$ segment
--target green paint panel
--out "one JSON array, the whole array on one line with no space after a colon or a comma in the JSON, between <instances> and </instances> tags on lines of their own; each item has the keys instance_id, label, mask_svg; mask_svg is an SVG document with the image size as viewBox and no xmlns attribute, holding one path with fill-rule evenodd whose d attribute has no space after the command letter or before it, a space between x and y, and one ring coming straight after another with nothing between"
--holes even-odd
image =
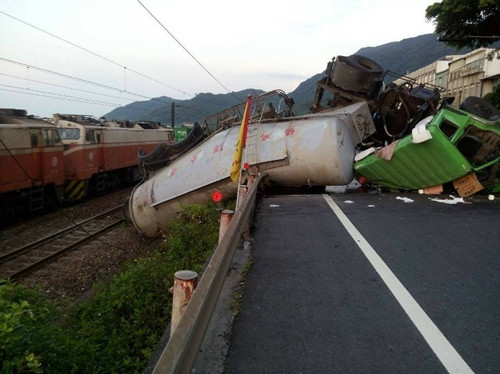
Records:
<instances>
[{"instance_id":1,"label":"green paint panel","mask_svg":"<svg viewBox=\"0 0 500 374\"><path fill-rule=\"evenodd\" d=\"M387 187L413 190L438 185L452 181L470 172L478 172L499 162L498 151L498 145L500 141L500 120L495 122L483 120L466 112L453 108L440 110L427 127L433 138L422 143L412 144L413 136L409 135L399 140L391 160L387 161L373 154L355 163L354 167L356 174L365 176L368 180ZM476 153L481 154L481 150L489 154L478 162L474 157ZM475 140L479 135L483 136L482 140ZM456 147L460 143L461 151ZM485 144L476 143L481 141ZM482 147L478 149L474 147Z\"/></svg>"},{"instance_id":2,"label":"green paint panel","mask_svg":"<svg viewBox=\"0 0 500 374\"><path fill-rule=\"evenodd\" d=\"M472 169L470 164L439 130L434 127L429 128L433 138L424 143L412 144L412 136L408 136L400 140L397 145L393 156L390 161L371 155L355 164L355 171L373 181L385 186L393 188L415 189L437 185L451 181L464 175Z\"/></svg>"}]
</instances>

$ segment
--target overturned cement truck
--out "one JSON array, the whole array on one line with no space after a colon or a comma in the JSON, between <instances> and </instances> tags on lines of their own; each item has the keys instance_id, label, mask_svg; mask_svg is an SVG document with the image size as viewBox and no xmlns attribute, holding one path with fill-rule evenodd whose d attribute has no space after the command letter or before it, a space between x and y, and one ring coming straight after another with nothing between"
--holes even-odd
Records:
<instances>
[{"instance_id":1,"label":"overturned cement truck","mask_svg":"<svg viewBox=\"0 0 500 374\"><path fill-rule=\"evenodd\" d=\"M434 162L424 170L413 168L418 173L433 176L412 184L399 181L404 164L384 160L378 161L375 151L393 144L397 161L401 146L415 139L415 129L432 136L431 124L441 117L436 113L449 111L438 87L418 84L412 79L384 70L375 62L362 56L353 55L348 57L340 56L328 63L325 75L318 83L309 115L293 116L293 100L280 90L257 96L254 101L243 162L266 174L266 182L274 185L296 187L310 186L347 185L355 176L393 188L412 189L424 188L472 173L477 173L481 180L486 178L491 191L500 191L499 144L498 120L490 116L485 123L473 120L484 135L472 145L482 156L476 153L469 157L473 165L480 156L482 169L460 166L461 170L450 177L432 178L438 172ZM241 121L244 102L206 119L201 126L204 132L200 135L200 127L196 128L197 135L185 145L176 146L175 153L168 149L160 149L152 155L139 154L145 170L145 179L133 190L126 208L127 215L139 232L150 237L158 236L168 228L169 222L183 205L208 202L214 190L220 190L225 199L232 199L236 194L239 184L230 179L230 170ZM427 142L420 137L409 149L418 148L415 152L427 155L426 148L436 141ZM470 118L470 114L450 119L451 127L461 127L452 122ZM464 131L453 133L459 145ZM386 78L391 75L397 80L386 85ZM437 147L438 153L447 148L440 143ZM469 150L470 136L463 142ZM450 137L446 128L437 129ZM474 130L473 136L478 138L479 130ZM440 164L440 169L447 168L447 164ZM414 160L418 159L414 153L410 158ZM393 174L396 181L389 179Z\"/></svg>"},{"instance_id":2,"label":"overturned cement truck","mask_svg":"<svg viewBox=\"0 0 500 374\"><path fill-rule=\"evenodd\" d=\"M258 168L259 172L267 174L267 181L276 185L297 187L307 186L345 185L353 179L353 162L355 154L355 144L360 141L360 135L373 131L374 127L368 107L364 104L356 104L350 107L343 108L337 112L321 113L296 117L263 120L249 124L246 147L243 157L243 162ZM149 237L158 236L167 229L169 221L183 205L208 202L215 189L221 191L225 199L230 199L236 195L238 184L229 178L234 151L239 131L239 125L218 131L162 169L149 171L147 180L136 186L131 195L128 203L127 214L139 232Z\"/></svg>"},{"instance_id":3,"label":"overturned cement truck","mask_svg":"<svg viewBox=\"0 0 500 374\"><path fill-rule=\"evenodd\" d=\"M384 71L378 64L361 56L340 57L328 64L324 78L319 81L312 107L312 114L301 116L293 116L293 101L281 89L254 97L246 147L242 162L257 168L259 172L267 175L266 182L276 185L293 187L339 185L349 184L354 178L353 164L355 155L368 142L383 142L389 131L404 133L399 127L401 122L415 121L435 109L436 93L421 90L415 95L406 88L396 91L382 92ZM139 232L152 237L157 236L167 229L170 220L183 205L208 202L213 191L220 190L226 199L234 198L239 185L229 178L233 155L239 131L244 102L203 120L204 137L199 136L188 142L192 147L176 146L175 150L163 147L149 155L140 154L139 159L144 168L146 178L134 189L127 204L126 213ZM418 105L419 110L405 111L396 102L404 97L413 109ZM375 124L373 113L378 110L381 114L382 122ZM425 106L423 100L431 105ZM427 98L418 93L425 93Z\"/></svg>"}]
</instances>

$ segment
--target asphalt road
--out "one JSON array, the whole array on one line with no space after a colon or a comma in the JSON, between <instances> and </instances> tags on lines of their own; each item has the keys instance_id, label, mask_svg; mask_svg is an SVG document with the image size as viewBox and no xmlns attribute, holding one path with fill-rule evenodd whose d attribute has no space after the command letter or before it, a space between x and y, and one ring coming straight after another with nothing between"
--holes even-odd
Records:
<instances>
[{"instance_id":1,"label":"asphalt road","mask_svg":"<svg viewBox=\"0 0 500 374\"><path fill-rule=\"evenodd\" d=\"M254 263L246 279L241 316L235 321L224 372L235 373L435 373L457 372L500 373L500 210L498 201L489 201L486 196L474 196L470 204L448 204L431 200L429 196L413 194L343 194L326 195L277 196L265 198L259 211L251 255Z\"/></svg>"}]
</instances>

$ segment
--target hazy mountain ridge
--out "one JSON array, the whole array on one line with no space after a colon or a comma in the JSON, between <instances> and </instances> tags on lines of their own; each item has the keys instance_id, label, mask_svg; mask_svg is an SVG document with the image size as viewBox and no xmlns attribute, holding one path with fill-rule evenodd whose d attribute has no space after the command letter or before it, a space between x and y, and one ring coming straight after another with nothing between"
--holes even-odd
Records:
<instances>
[{"instance_id":1,"label":"hazy mountain ridge","mask_svg":"<svg viewBox=\"0 0 500 374\"><path fill-rule=\"evenodd\" d=\"M215 113L219 112L244 101L249 94L254 95L263 93L265 91L254 89L246 89L241 91L224 94L200 93L193 98L188 100L178 100L164 96L145 101L138 101L116 109L104 115L108 119L136 121L143 120L147 120L159 122L165 125L171 125L172 119L172 101L175 105L174 112L174 124L181 124L184 122L191 122L200 121L204 118Z\"/></svg>"},{"instance_id":2,"label":"hazy mountain ridge","mask_svg":"<svg viewBox=\"0 0 500 374\"><path fill-rule=\"evenodd\" d=\"M171 125L171 102L175 101L175 123L201 121L206 117L244 101L248 94L257 94L265 91L254 89L247 89L242 91L225 94L202 93L189 100L176 100L169 97L161 97L146 101L132 103L123 107L117 108L104 116L109 119L137 121L138 120L150 120L160 122L165 125ZM446 55L464 54L470 51L466 49L458 50L447 46L438 40L436 34L427 34L373 47L365 47L355 53L369 58L377 62L385 69L401 74L414 71L433 62ZM316 83L323 75L323 71L304 81L293 91L287 94L295 100L295 114L304 114L308 112L316 89ZM329 61L324 61L325 70Z\"/></svg>"}]
</instances>

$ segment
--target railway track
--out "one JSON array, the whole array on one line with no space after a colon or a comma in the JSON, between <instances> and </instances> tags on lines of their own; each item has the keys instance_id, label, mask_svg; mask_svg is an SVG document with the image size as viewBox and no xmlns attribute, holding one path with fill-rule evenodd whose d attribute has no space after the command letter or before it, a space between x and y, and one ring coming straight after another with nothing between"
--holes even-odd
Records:
<instances>
[{"instance_id":1,"label":"railway track","mask_svg":"<svg viewBox=\"0 0 500 374\"><path fill-rule=\"evenodd\" d=\"M123 210L123 204L80 222L42 238L36 241L10 251L0 256L0 278L7 279L17 279L27 275L55 261L62 256L83 246L88 243L97 239L124 221L122 210Z\"/></svg>"}]
</instances>

